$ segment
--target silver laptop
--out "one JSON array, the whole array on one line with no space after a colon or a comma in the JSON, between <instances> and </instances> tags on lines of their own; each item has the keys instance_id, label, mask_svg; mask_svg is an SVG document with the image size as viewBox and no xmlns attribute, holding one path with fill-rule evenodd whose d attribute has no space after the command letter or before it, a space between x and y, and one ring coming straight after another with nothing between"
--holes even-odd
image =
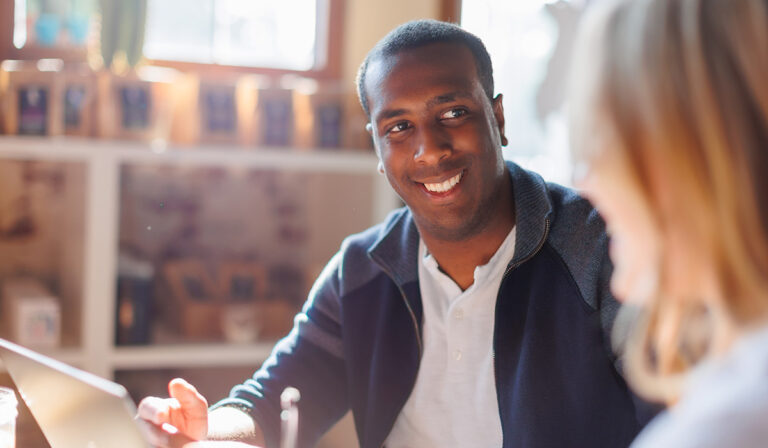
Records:
<instances>
[{"instance_id":1,"label":"silver laptop","mask_svg":"<svg viewBox=\"0 0 768 448\"><path fill-rule=\"evenodd\" d=\"M143 424L135 419L136 409L125 388L120 385L72 367L0 338L0 358L22 397L52 448L118 448L149 447L147 431Z\"/></svg>"}]
</instances>

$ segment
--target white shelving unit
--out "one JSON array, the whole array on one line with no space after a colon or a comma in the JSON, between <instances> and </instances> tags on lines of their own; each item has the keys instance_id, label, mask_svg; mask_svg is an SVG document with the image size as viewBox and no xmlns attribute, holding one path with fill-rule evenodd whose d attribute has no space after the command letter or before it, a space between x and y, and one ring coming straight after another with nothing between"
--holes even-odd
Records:
<instances>
[{"instance_id":1,"label":"white shelving unit","mask_svg":"<svg viewBox=\"0 0 768 448\"><path fill-rule=\"evenodd\" d=\"M260 168L276 170L370 175L374 181L371 224L381 221L389 211L398 206L398 201L385 178L376 172L377 158L373 153L356 150L298 150L283 148L262 148L254 149L208 146L190 148L168 147L134 142L98 140L94 139L19 137L1 136L0 141L0 159L59 161L84 163L86 179L84 246L84 268L80 346L49 351L49 355L104 377L112 378L116 370L131 369L174 368L253 365L254 360L263 359L271 352L272 343L236 345L227 343L158 345L119 347L114 346L115 322L115 286L118 245L120 168L124 163L169 164Z\"/></svg>"}]
</instances>

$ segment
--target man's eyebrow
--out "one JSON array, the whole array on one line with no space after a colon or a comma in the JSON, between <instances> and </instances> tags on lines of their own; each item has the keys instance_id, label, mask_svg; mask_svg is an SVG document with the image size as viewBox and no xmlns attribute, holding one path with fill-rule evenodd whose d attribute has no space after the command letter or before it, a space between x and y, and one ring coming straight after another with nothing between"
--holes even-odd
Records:
<instances>
[{"instance_id":1,"label":"man's eyebrow","mask_svg":"<svg viewBox=\"0 0 768 448\"><path fill-rule=\"evenodd\" d=\"M406 109L387 109L380 112L377 117L377 121L382 120L388 119L402 115L406 113Z\"/></svg>"},{"instance_id":2,"label":"man's eyebrow","mask_svg":"<svg viewBox=\"0 0 768 448\"><path fill-rule=\"evenodd\" d=\"M439 95L427 101L427 106L432 107L438 105L455 101L459 98L472 98L472 95L468 92L458 91L448 93Z\"/></svg>"},{"instance_id":3,"label":"man's eyebrow","mask_svg":"<svg viewBox=\"0 0 768 448\"><path fill-rule=\"evenodd\" d=\"M455 101L460 98L472 99L472 95L468 92L459 91L455 91L433 97L426 102L427 107L433 107L438 105ZM407 109L399 108L401 109L386 109L380 112L376 117L377 121L393 118L408 113Z\"/></svg>"}]
</instances>

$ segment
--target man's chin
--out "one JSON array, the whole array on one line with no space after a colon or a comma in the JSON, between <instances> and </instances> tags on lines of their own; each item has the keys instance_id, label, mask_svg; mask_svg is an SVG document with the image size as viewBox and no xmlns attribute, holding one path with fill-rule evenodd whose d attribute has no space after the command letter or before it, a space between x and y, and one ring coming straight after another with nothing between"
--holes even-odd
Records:
<instances>
[{"instance_id":1,"label":"man's chin","mask_svg":"<svg viewBox=\"0 0 768 448\"><path fill-rule=\"evenodd\" d=\"M460 242L468 240L480 234L482 230L481 226L474 225L470 222L458 216L427 223L419 226L421 233L427 232L431 238L449 242Z\"/></svg>"}]
</instances>

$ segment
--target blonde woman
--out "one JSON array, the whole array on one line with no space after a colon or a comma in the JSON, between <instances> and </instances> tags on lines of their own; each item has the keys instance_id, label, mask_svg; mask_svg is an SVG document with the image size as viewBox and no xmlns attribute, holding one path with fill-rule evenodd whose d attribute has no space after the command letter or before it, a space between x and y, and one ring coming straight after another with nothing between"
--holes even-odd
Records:
<instances>
[{"instance_id":1,"label":"blonde woman","mask_svg":"<svg viewBox=\"0 0 768 448\"><path fill-rule=\"evenodd\" d=\"M615 294L640 312L631 317L632 325L626 346L626 370L634 388L643 395L666 402L670 408L658 416L634 442L634 447L768 447L768 0L629 0L615 3L588 19L578 44L576 73L571 93L572 132L577 184L605 217L612 237L611 256L616 267L611 282Z\"/></svg>"}]
</instances>

